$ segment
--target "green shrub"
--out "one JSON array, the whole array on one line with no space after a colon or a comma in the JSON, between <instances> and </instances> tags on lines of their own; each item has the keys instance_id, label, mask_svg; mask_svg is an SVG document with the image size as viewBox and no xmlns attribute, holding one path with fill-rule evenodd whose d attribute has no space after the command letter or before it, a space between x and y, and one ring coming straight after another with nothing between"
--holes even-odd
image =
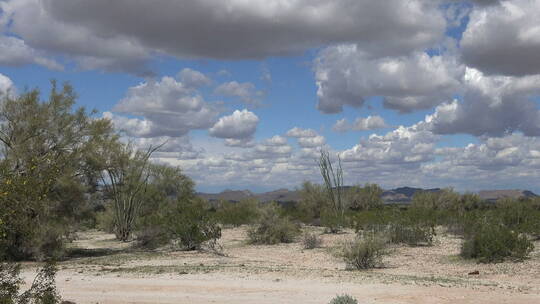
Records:
<instances>
[{"instance_id":1,"label":"green shrub","mask_svg":"<svg viewBox=\"0 0 540 304\"><path fill-rule=\"evenodd\" d=\"M210 212L206 203L198 198L190 200L178 202L166 216L164 223L163 229L168 232L172 239L177 241L181 248L185 250L195 250L200 249L203 243L216 240L221 238L221 229Z\"/></svg>"},{"instance_id":2,"label":"green shrub","mask_svg":"<svg viewBox=\"0 0 540 304\"><path fill-rule=\"evenodd\" d=\"M382 259L385 254L387 254L386 244L386 240L385 240L379 236L373 235L362 238L358 238L344 243L341 254L349 269L358 269L356 270L374 268L382 265Z\"/></svg>"},{"instance_id":3,"label":"green shrub","mask_svg":"<svg viewBox=\"0 0 540 304\"><path fill-rule=\"evenodd\" d=\"M309 182L304 182L300 190L300 200L298 204L298 209L303 215L302 221L306 223L313 224L316 219L320 219L323 209L327 207L330 199L326 190L323 185L316 184Z\"/></svg>"},{"instance_id":4,"label":"green shrub","mask_svg":"<svg viewBox=\"0 0 540 304\"><path fill-rule=\"evenodd\" d=\"M115 228L116 224L115 221L115 217L112 204L106 204L104 210L96 213L96 225L98 229L111 234L115 232Z\"/></svg>"},{"instance_id":5,"label":"green shrub","mask_svg":"<svg viewBox=\"0 0 540 304\"><path fill-rule=\"evenodd\" d=\"M221 228L214 217L214 215L206 201L198 198L185 198L179 197L174 200L169 200L162 202L156 210L144 216L144 220L139 222L138 227L135 233L137 241L139 245L148 249L153 249L166 244L173 243L181 250L198 250L202 248L202 245L208 242L214 242L221 237Z\"/></svg>"},{"instance_id":6,"label":"green shrub","mask_svg":"<svg viewBox=\"0 0 540 304\"><path fill-rule=\"evenodd\" d=\"M393 220L398 217L394 214L399 211L394 207L387 207L385 208L355 212L349 217L353 227L357 233L363 232L376 233L383 233L387 231L388 227Z\"/></svg>"},{"instance_id":7,"label":"green shrub","mask_svg":"<svg viewBox=\"0 0 540 304\"><path fill-rule=\"evenodd\" d=\"M371 184L367 183L364 187L359 186L355 186L348 188L345 192L345 199L350 209L355 210L371 210L383 207L383 202L382 197L383 189L376 184Z\"/></svg>"},{"instance_id":8,"label":"green shrub","mask_svg":"<svg viewBox=\"0 0 540 304\"><path fill-rule=\"evenodd\" d=\"M329 303L330 304L358 304L358 301L350 295L345 294L343 295L339 295L332 299Z\"/></svg>"},{"instance_id":9,"label":"green shrub","mask_svg":"<svg viewBox=\"0 0 540 304\"><path fill-rule=\"evenodd\" d=\"M414 194L411 205L412 208L419 208L433 210L447 210L459 208L461 196L457 193L450 189L445 189L438 191L421 191Z\"/></svg>"},{"instance_id":10,"label":"green shrub","mask_svg":"<svg viewBox=\"0 0 540 304\"><path fill-rule=\"evenodd\" d=\"M200 250L204 244L216 242L221 236L221 228L214 217L214 211L208 203L195 195L194 184L192 180L184 174L180 168L163 165L151 164L148 168L148 180L142 200L141 208L137 215L134 232L139 245L146 248L151 249L173 243L179 250Z\"/></svg>"},{"instance_id":11,"label":"green shrub","mask_svg":"<svg viewBox=\"0 0 540 304\"><path fill-rule=\"evenodd\" d=\"M462 245L461 252L461 257L472 259L477 259L481 262L485 263L500 262L507 258L511 258L517 260L522 260L528 256L532 251L534 246L530 240L524 235L512 230L505 226L491 219L485 218L482 222L476 225L466 237Z\"/></svg>"},{"instance_id":12,"label":"green shrub","mask_svg":"<svg viewBox=\"0 0 540 304\"><path fill-rule=\"evenodd\" d=\"M484 202L479 195L471 193L466 193L462 195L461 194L458 205L454 209L455 211L459 211L461 212L474 210L478 209L483 208L485 204Z\"/></svg>"},{"instance_id":13,"label":"green shrub","mask_svg":"<svg viewBox=\"0 0 540 304\"><path fill-rule=\"evenodd\" d=\"M314 233L306 233L303 235L302 242L305 250L306 249L312 249L320 247L322 244L322 240L319 235L318 235Z\"/></svg>"},{"instance_id":14,"label":"green shrub","mask_svg":"<svg viewBox=\"0 0 540 304\"><path fill-rule=\"evenodd\" d=\"M337 233L341 231L344 227L348 226L347 218L339 213L337 213L333 210L325 208L321 214L320 220L320 224L324 227L326 227L326 233Z\"/></svg>"},{"instance_id":15,"label":"green shrub","mask_svg":"<svg viewBox=\"0 0 540 304\"><path fill-rule=\"evenodd\" d=\"M493 211L495 215L506 227L519 232L535 235L540 235L540 211L536 209L530 200L522 200L504 199L497 202L496 209Z\"/></svg>"},{"instance_id":16,"label":"green shrub","mask_svg":"<svg viewBox=\"0 0 540 304\"><path fill-rule=\"evenodd\" d=\"M246 199L236 203L223 201L218 203L218 205L216 208L216 219L222 224L227 225L231 225L237 227L244 224L251 224L255 222L259 215L259 208L257 200L253 199Z\"/></svg>"},{"instance_id":17,"label":"green shrub","mask_svg":"<svg viewBox=\"0 0 540 304\"><path fill-rule=\"evenodd\" d=\"M273 203L265 206L261 209L261 215L256 224L248 229L248 236L250 243L257 244L267 244L288 243L293 242L296 237L300 232L300 228L286 217L280 217L279 207L277 204Z\"/></svg>"}]
</instances>

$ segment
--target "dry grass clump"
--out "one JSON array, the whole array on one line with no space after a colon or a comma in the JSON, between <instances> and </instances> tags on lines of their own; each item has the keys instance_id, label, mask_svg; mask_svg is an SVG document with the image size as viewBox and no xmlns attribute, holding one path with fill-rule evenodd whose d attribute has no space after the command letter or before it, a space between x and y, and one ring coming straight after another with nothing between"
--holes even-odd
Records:
<instances>
[{"instance_id":1,"label":"dry grass clump","mask_svg":"<svg viewBox=\"0 0 540 304\"><path fill-rule=\"evenodd\" d=\"M304 247L304 249L314 249L322 246L322 240L320 236L315 233L310 232L306 232L303 236L302 242Z\"/></svg>"},{"instance_id":2,"label":"dry grass clump","mask_svg":"<svg viewBox=\"0 0 540 304\"><path fill-rule=\"evenodd\" d=\"M346 263L348 268L351 269L361 270L374 268L382 266L382 259L384 255L389 254L386 246L387 240L377 235L370 235L363 238L355 238L355 239L344 243L341 253L342 257Z\"/></svg>"},{"instance_id":3,"label":"dry grass clump","mask_svg":"<svg viewBox=\"0 0 540 304\"><path fill-rule=\"evenodd\" d=\"M329 304L358 304L358 302L356 299L349 295L345 294L341 295L339 295L332 299Z\"/></svg>"}]
</instances>

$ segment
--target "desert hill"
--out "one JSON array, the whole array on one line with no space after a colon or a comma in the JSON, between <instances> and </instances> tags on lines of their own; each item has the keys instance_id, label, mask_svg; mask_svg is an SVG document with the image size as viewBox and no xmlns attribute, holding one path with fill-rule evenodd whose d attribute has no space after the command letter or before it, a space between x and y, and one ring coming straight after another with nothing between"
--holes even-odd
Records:
<instances>
[{"instance_id":1,"label":"desert hill","mask_svg":"<svg viewBox=\"0 0 540 304\"><path fill-rule=\"evenodd\" d=\"M489 202L494 202L498 200L498 199L507 198L517 199L534 197L539 196L532 192L527 190L522 190L515 189L511 190L485 190L479 191L478 195L483 199Z\"/></svg>"},{"instance_id":2,"label":"desert hill","mask_svg":"<svg viewBox=\"0 0 540 304\"><path fill-rule=\"evenodd\" d=\"M219 200L234 202L238 202L244 199L252 198L262 202L266 202L275 201L279 203L285 203L296 202L300 200L300 191L296 190L282 189L261 193L254 193L248 190L226 190L219 193L197 193L197 195L211 202L221 201ZM439 188L428 189L409 187L401 187L383 191L382 197L385 204L407 204L411 202L415 192L422 191L436 192L442 190ZM537 195L531 191L527 190L482 190L477 193L483 199L489 202L494 202L502 198L512 198L516 199L523 198L536 197Z\"/></svg>"}]
</instances>

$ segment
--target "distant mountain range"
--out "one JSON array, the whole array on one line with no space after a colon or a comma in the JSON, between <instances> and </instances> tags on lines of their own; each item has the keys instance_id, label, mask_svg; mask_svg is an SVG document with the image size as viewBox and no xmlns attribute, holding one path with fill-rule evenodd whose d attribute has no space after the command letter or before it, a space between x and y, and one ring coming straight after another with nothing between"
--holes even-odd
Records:
<instances>
[{"instance_id":1,"label":"distant mountain range","mask_svg":"<svg viewBox=\"0 0 540 304\"><path fill-rule=\"evenodd\" d=\"M531 191L525 190L483 190L477 194L483 199L490 202L494 202L500 199L505 198L514 198L512 199L521 198L527 198L539 196Z\"/></svg>"},{"instance_id":2,"label":"distant mountain range","mask_svg":"<svg viewBox=\"0 0 540 304\"><path fill-rule=\"evenodd\" d=\"M278 189L279 190L261 193L254 193L248 190L225 190L219 193L212 194L210 193L197 193L197 195L211 202L223 200L224 201L238 202L245 199L251 198L263 202L275 201L279 203L285 203L296 202L300 200L300 191L296 190ZM417 191L422 191L436 192L442 190L439 188L427 189L407 187L402 187L394 189L383 191L382 198L385 204L407 204L411 202L412 198ZM476 193L483 199L490 202L494 202L502 198L525 198L539 196L531 191L513 189L515 190L483 190Z\"/></svg>"}]
</instances>

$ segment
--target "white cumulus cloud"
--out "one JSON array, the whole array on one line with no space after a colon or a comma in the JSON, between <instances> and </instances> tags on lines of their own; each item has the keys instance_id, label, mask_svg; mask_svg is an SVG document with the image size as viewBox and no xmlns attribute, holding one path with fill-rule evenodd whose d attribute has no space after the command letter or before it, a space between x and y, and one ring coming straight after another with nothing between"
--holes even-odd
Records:
<instances>
[{"instance_id":1,"label":"white cumulus cloud","mask_svg":"<svg viewBox=\"0 0 540 304\"><path fill-rule=\"evenodd\" d=\"M257 126L259 122L259 118L254 113L245 109L241 111L235 110L231 115L227 116L221 117L209 130L210 135L218 138L233 139L242 139L251 138L256 131Z\"/></svg>"},{"instance_id":2,"label":"white cumulus cloud","mask_svg":"<svg viewBox=\"0 0 540 304\"><path fill-rule=\"evenodd\" d=\"M460 87L460 80L464 72L464 67L459 64L454 56L430 56L423 52L416 52L408 55L396 57L372 58L356 45L342 45L325 48L319 55L315 61L315 76L318 89L317 93L319 101L316 108L325 113L338 113L343 111L343 106L361 107L369 97L382 96L386 107L404 112L430 108L449 100Z\"/></svg>"},{"instance_id":3,"label":"white cumulus cloud","mask_svg":"<svg viewBox=\"0 0 540 304\"><path fill-rule=\"evenodd\" d=\"M470 20L464 33L461 45L464 62L470 66L478 69L487 74L493 74L517 76L540 74L540 0L514 0L512 1L503 1L498 5L475 7L470 15Z\"/></svg>"}]
</instances>

